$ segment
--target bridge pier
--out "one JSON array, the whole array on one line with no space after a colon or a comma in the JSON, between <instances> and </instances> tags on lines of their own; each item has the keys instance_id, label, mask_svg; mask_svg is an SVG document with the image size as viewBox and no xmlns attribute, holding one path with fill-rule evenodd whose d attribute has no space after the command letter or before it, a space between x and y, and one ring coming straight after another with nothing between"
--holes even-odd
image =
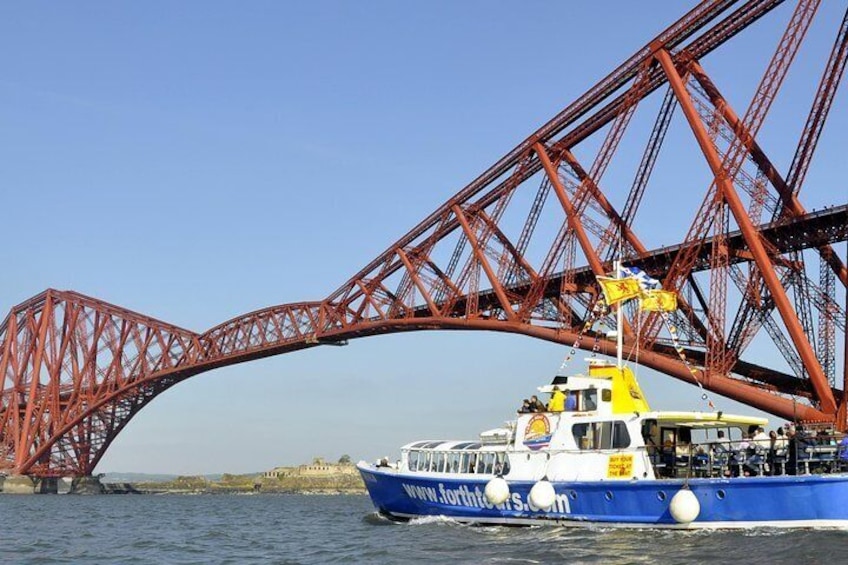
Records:
<instances>
[{"instance_id":1,"label":"bridge pier","mask_svg":"<svg viewBox=\"0 0 848 565\"><path fill-rule=\"evenodd\" d=\"M41 478L35 479L35 494L58 494L58 484L60 479L57 477L47 477L45 478Z\"/></svg>"},{"instance_id":2,"label":"bridge pier","mask_svg":"<svg viewBox=\"0 0 848 565\"><path fill-rule=\"evenodd\" d=\"M98 476L86 475L88 476L73 477L69 493L70 494L90 495L97 494L105 494L105 489Z\"/></svg>"},{"instance_id":3,"label":"bridge pier","mask_svg":"<svg viewBox=\"0 0 848 565\"><path fill-rule=\"evenodd\" d=\"M4 494L57 494L59 478L54 477L38 478L25 475L10 475L0 479L0 491Z\"/></svg>"},{"instance_id":4,"label":"bridge pier","mask_svg":"<svg viewBox=\"0 0 848 565\"><path fill-rule=\"evenodd\" d=\"M0 477L0 489L3 494L34 494L34 482L31 477L24 475L8 475L10 476Z\"/></svg>"}]
</instances>

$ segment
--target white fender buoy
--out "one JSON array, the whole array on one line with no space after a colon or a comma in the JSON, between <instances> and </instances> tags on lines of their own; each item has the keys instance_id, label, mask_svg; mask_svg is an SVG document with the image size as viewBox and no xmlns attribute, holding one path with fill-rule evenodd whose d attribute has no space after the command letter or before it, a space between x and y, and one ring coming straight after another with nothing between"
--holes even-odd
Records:
<instances>
[{"instance_id":1,"label":"white fender buoy","mask_svg":"<svg viewBox=\"0 0 848 565\"><path fill-rule=\"evenodd\" d=\"M529 493L528 500L535 507L547 511L552 507L555 501L556 495L554 488L549 480L543 479L534 484Z\"/></svg>"},{"instance_id":2,"label":"white fender buoy","mask_svg":"<svg viewBox=\"0 0 848 565\"><path fill-rule=\"evenodd\" d=\"M507 481L501 477L496 477L487 482L484 492L486 498L491 504L496 505L504 503L508 498L510 493Z\"/></svg>"},{"instance_id":3,"label":"white fender buoy","mask_svg":"<svg viewBox=\"0 0 848 565\"><path fill-rule=\"evenodd\" d=\"M687 524L695 520L700 512L700 504L694 493L688 489L681 489L671 498L669 509L672 517L677 523Z\"/></svg>"}]
</instances>

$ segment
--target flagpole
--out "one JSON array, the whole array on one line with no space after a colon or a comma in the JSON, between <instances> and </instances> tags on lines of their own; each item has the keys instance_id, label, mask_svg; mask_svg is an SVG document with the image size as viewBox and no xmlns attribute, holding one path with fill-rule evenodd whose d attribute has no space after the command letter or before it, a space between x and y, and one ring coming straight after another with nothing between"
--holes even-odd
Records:
<instances>
[{"instance_id":1,"label":"flagpole","mask_svg":"<svg viewBox=\"0 0 848 565\"><path fill-rule=\"evenodd\" d=\"M617 352L617 367L620 371L623 367L623 359L622 355L623 345L623 315L622 306L624 301L621 301L616 304L617 309L616 318L617 330L616 328ZM621 266L620 259L616 259L614 262L614 267L616 274L616 279L621 279Z\"/></svg>"}]
</instances>

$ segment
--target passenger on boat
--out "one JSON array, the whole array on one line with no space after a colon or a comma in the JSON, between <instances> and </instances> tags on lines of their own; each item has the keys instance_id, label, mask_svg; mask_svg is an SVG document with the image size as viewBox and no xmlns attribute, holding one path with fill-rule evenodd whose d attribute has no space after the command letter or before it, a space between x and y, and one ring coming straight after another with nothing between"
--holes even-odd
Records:
<instances>
[{"instance_id":1,"label":"passenger on boat","mask_svg":"<svg viewBox=\"0 0 848 565\"><path fill-rule=\"evenodd\" d=\"M577 411L577 397L575 392L569 391L565 400L565 411Z\"/></svg>"},{"instance_id":2,"label":"passenger on boat","mask_svg":"<svg viewBox=\"0 0 848 565\"><path fill-rule=\"evenodd\" d=\"M655 464L659 462L658 453L659 455L659 444L658 446L659 434L656 421L646 421L643 425L642 432L643 440L647 451L652 460Z\"/></svg>"},{"instance_id":3,"label":"passenger on boat","mask_svg":"<svg viewBox=\"0 0 848 565\"><path fill-rule=\"evenodd\" d=\"M750 434L744 432L740 441L738 442L731 442L731 450L735 452L740 452L744 453L751 447Z\"/></svg>"},{"instance_id":4,"label":"passenger on boat","mask_svg":"<svg viewBox=\"0 0 848 565\"><path fill-rule=\"evenodd\" d=\"M755 427L750 436L750 440L745 451L745 463L744 468L746 476L755 474L760 475L767 471L766 459L771 442L768 436L762 427Z\"/></svg>"},{"instance_id":5,"label":"passenger on boat","mask_svg":"<svg viewBox=\"0 0 848 565\"><path fill-rule=\"evenodd\" d=\"M691 439L691 429L686 427L680 427L677 432L674 447L675 465L678 467L688 467L692 458L694 449L698 446L693 445Z\"/></svg>"},{"instance_id":6,"label":"passenger on boat","mask_svg":"<svg viewBox=\"0 0 848 565\"><path fill-rule=\"evenodd\" d=\"M696 475L697 476L704 477L709 476L711 470L710 461L710 457L702 445L693 445L693 449L694 453L692 459L691 466Z\"/></svg>"},{"instance_id":7,"label":"passenger on boat","mask_svg":"<svg viewBox=\"0 0 848 565\"><path fill-rule=\"evenodd\" d=\"M788 474L796 474L800 468L802 471L809 470L809 461L811 457L811 450L817 446L816 437L808 430L800 426L798 426L790 437L789 446L789 469ZM802 460L805 465L800 465Z\"/></svg>"},{"instance_id":8,"label":"passenger on boat","mask_svg":"<svg viewBox=\"0 0 848 565\"><path fill-rule=\"evenodd\" d=\"M787 454L786 475L797 475L797 463L798 447L797 434L795 426L790 424L786 429L787 445Z\"/></svg>"},{"instance_id":9,"label":"passenger on boat","mask_svg":"<svg viewBox=\"0 0 848 565\"><path fill-rule=\"evenodd\" d=\"M532 395L530 399L530 408L532 412L546 412L546 406L540 401L536 395Z\"/></svg>"},{"instance_id":10,"label":"passenger on boat","mask_svg":"<svg viewBox=\"0 0 848 565\"><path fill-rule=\"evenodd\" d=\"M674 434L667 434L665 429L661 437L663 437L659 452L659 462L661 466L660 470L661 476L669 477L674 476L676 468L676 461L677 457L676 450L676 442Z\"/></svg>"},{"instance_id":11,"label":"passenger on boat","mask_svg":"<svg viewBox=\"0 0 848 565\"><path fill-rule=\"evenodd\" d=\"M714 454L722 453L726 453L729 449L729 445L726 439L724 430L717 430L717 440L713 445L712 450Z\"/></svg>"},{"instance_id":12,"label":"passenger on boat","mask_svg":"<svg viewBox=\"0 0 848 565\"><path fill-rule=\"evenodd\" d=\"M796 446L796 451L798 452L799 458L804 458L808 457L808 453L807 449L816 446L817 442L816 438L811 431L799 426L795 434Z\"/></svg>"},{"instance_id":13,"label":"passenger on boat","mask_svg":"<svg viewBox=\"0 0 848 565\"><path fill-rule=\"evenodd\" d=\"M768 472L769 475L775 474L776 466L776 462L777 454L776 456L777 433L775 430L769 431L769 436L770 444L767 452L766 461Z\"/></svg>"},{"instance_id":14,"label":"passenger on boat","mask_svg":"<svg viewBox=\"0 0 848 565\"><path fill-rule=\"evenodd\" d=\"M838 461L840 464L840 469L844 471L847 464L848 466L848 435L843 435L838 445Z\"/></svg>"},{"instance_id":15,"label":"passenger on boat","mask_svg":"<svg viewBox=\"0 0 848 565\"><path fill-rule=\"evenodd\" d=\"M785 437L784 427L781 427L776 430L777 438L774 445L776 452L785 451L788 443L786 436Z\"/></svg>"},{"instance_id":16,"label":"passenger on boat","mask_svg":"<svg viewBox=\"0 0 848 565\"><path fill-rule=\"evenodd\" d=\"M527 399L523 399L522 404L523 405L519 408L518 413L528 413L533 412L532 407L531 409L530 401Z\"/></svg>"},{"instance_id":17,"label":"passenger on boat","mask_svg":"<svg viewBox=\"0 0 848 565\"><path fill-rule=\"evenodd\" d=\"M718 430L716 440L710 445L710 454L712 461L712 466L714 470L726 476L730 475L729 463L731 451L730 450L730 444L727 440L726 435L724 430Z\"/></svg>"},{"instance_id":18,"label":"passenger on boat","mask_svg":"<svg viewBox=\"0 0 848 565\"><path fill-rule=\"evenodd\" d=\"M559 386L555 386L553 393L547 407L549 412L561 412L564 410L565 400L565 395Z\"/></svg>"},{"instance_id":19,"label":"passenger on boat","mask_svg":"<svg viewBox=\"0 0 848 565\"><path fill-rule=\"evenodd\" d=\"M769 436L765 432L763 427L758 427L755 432L752 436L752 442L751 442L756 449L766 451L771 448L772 443Z\"/></svg>"},{"instance_id":20,"label":"passenger on boat","mask_svg":"<svg viewBox=\"0 0 848 565\"><path fill-rule=\"evenodd\" d=\"M784 427L779 427L776 431L776 438L774 442L774 455L772 469L772 474L785 474L788 460L788 441L785 435Z\"/></svg>"},{"instance_id":21,"label":"passenger on boat","mask_svg":"<svg viewBox=\"0 0 848 565\"><path fill-rule=\"evenodd\" d=\"M772 442L769 436L762 427L758 427L754 435L752 436L751 447L749 451L748 465L752 473L760 475L770 474L772 468L768 461L769 453L771 448Z\"/></svg>"},{"instance_id":22,"label":"passenger on boat","mask_svg":"<svg viewBox=\"0 0 848 565\"><path fill-rule=\"evenodd\" d=\"M729 465L732 476L750 476L752 468L750 464L750 460L755 454L755 449L751 437L754 431L743 433L741 441L730 443L730 448Z\"/></svg>"}]
</instances>

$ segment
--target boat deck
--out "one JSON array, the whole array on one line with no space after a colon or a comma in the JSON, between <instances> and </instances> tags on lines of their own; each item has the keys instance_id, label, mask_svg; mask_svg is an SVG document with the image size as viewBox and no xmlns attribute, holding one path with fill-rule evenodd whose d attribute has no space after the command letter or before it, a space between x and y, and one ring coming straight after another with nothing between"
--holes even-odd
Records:
<instances>
[{"instance_id":1,"label":"boat deck","mask_svg":"<svg viewBox=\"0 0 848 565\"><path fill-rule=\"evenodd\" d=\"M822 437L813 437L791 442L786 447L767 449L757 446L739 446L737 442L717 442L706 445L694 445L683 455L679 448L647 448L657 478L699 477L712 478L777 475L795 475L826 474L848 472L848 445L836 444L836 437Z\"/></svg>"}]
</instances>

